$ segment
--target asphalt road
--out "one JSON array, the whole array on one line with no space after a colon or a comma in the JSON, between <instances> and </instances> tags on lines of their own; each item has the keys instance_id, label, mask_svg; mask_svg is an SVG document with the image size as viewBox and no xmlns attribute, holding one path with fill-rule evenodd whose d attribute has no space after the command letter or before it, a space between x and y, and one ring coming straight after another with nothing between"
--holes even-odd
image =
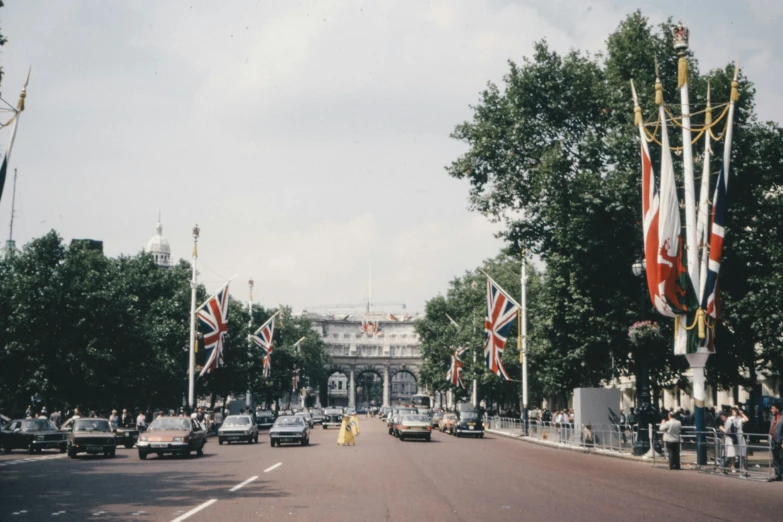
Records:
<instances>
[{"instance_id":1,"label":"asphalt road","mask_svg":"<svg viewBox=\"0 0 783 522\"><path fill-rule=\"evenodd\" d=\"M258 445L219 445L212 438L201 458L150 457L140 462L135 450L118 449L115 460L82 456L74 461L55 452L29 456L20 450L0 457L0 521L78 520L210 522L257 520L368 521L448 520L551 521L741 520L746 521L781 520L783 484L748 482L686 471L672 472L641 463L544 447L489 435L482 439L466 439L435 433L432 442L401 442L389 436L380 420L360 418L361 433L355 446L337 447L337 430L313 429L309 447L289 446L271 448L264 432Z\"/></svg>"}]
</instances>

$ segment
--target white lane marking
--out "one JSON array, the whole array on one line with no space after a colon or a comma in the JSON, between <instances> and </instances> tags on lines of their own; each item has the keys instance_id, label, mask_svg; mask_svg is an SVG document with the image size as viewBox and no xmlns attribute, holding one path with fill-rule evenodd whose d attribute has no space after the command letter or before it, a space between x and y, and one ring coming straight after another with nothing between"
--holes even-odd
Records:
<instances>
[{"instance_id":1,"label":"white lane marking","mask_svg":"<svg viewBox=\"0 0 783 522\"><path fill-rule=\"evenodd\" d=\"M283 463L278 463L264 470L264 473L267 473L281 466L282 464Z\"/></svg>"},{"instance_id":2,"label":"white lane marking","mask_svg":"<svg viewBox=\"0 0 783 522\"><path fill-rule=\"evenodd\" d=\"M180 522L186 519L209 506L215 503L219 499L212 499L205 502L193 509L187 512L173 520L170 522Z\"/></svg>"},{"instance_id":3,"label":"white lane marking","mask_svg":"<svg viewBox=\"0 0 783 522\"><path fill-rule=\"evenodd\" d=\"M67 457L67 454L58 454L54 455L50 455L39 457L19 459L0 461L0 467L32 462L42 461L46 460L59 459Z\"/></svg>"},{"instance_id":4,"label":"white lane marking","mask_svg":"<svg viewBox=\"0 0 783 522\"><path fill-rule=\"evenodd\" d=\"M229 492L234 492L240 489L246 485L258 479L258 476L253 476L245 481L230 489Z\"/></svg>"}]
</instances>

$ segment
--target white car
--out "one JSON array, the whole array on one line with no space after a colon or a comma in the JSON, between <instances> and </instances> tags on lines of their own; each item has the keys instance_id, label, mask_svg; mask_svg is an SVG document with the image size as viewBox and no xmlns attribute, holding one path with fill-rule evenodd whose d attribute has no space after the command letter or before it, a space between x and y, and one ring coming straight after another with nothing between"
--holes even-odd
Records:
<instances>
[{"instance_id":1,"label":"white car","mask_svg":"<svg viewBox=\"0 0 783 522\"><path fill-rule=\"evenodd\" d=\"M218 432L218 442L221 446L225 442L247 442L251 444L258 442L258 428L250 415L231 415L225 419Z\"/></svg>"}]
</instances>

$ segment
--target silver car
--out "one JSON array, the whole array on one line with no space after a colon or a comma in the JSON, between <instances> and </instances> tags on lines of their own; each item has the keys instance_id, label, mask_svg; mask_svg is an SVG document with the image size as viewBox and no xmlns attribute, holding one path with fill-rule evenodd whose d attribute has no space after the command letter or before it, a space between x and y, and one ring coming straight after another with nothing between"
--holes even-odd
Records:
<instances>
[{"instance_id":1,"label":"silver car","mask_svg":"<svg viewBox=\"0 0 783 522\"><path fill-rule=\"evenodd\" d=\"M324 415L321 409L311 409L310 411L312 418L314 424L320 424L322 423L324 419Z\"/></svg>"},{"instance_id":2,"label":"silver car","mask_svg":"<svg viewBox=\"0 0 783 522\"><path fill-rule=\"evenodd\" d=\"M301 411L294 414L296 415L294 416L303 418L308 423L309 427L309 428L313 429L314 423L312 416L309 412Z\"/></svg>"},{"instance_id":3,"label":"silver car","mask_svg":"<svg viewBox=\"0 0 783 522\"><path fill-rule=\"evenodd\" d=\"M310 429L304 418L299 416L280 416L275 422L269 433L270 437L270 447L278 446L283 443L298 443L306 447L309 443Z\"/></svg>"},{"instance_id":4,"label":"silver car","mask_svg":"<svg viewBox=\"0 0 783 522\"><path fill-rule=\"evenodd\" d=\"M258 427L253 421L252 417L248 415L233 415L226 418L218 431L218 441L221 446L225 442L246 442L251 444L258 442Z\"/></svg>"}]
</instances>

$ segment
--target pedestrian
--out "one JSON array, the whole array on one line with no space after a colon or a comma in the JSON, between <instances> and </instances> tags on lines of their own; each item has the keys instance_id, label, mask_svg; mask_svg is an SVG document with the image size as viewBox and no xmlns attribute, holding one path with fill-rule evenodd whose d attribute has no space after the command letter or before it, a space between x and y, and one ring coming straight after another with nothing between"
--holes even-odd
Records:
<instances>
[{"instance_id":1,"label":"pedestrian","mask_svg":"<svg viewBox=\"0 0 783 522\"><path fill-rule=\"evenodd\" d=\"M54 411L50 417L50 421L54 424L57 429L59 429L61 425L61 413L59 409L58 409Z\"/></svg>"},{"instance_id":2,"label":"pedestrian","mask_svg":"<svg viewBox=\"0 0 783 522\"><path fill-rule=\"evenodd\" d=\"M78 419L82 416L80 416L80 411L78 408L74 408L72 419Z\"/></svg>"},{"instance_id":3,"label":"pedestrian","mask_svg":"<svg viewBox=\"0 0 783 522\"><path fill-rule=\"evenodd\" d=\"M133 416L128 413L127 409L123 409L122 412L121 416L119 420L120 425L124 428L129 428L132 424L133 426Z\"/></svg>"},{"instance_id":4,"label":"pedestrian","mask_svg":"<svg viewBox=\"0 0 783 522\"><path fill-rule=\"evenodd\" d=\"M141 411L140 410L136 419L136 425L139 432L141 433L145 430L146 426L146 418L145 414Z\"/></svg>"},{"instance_id":5,"label":"pedestrian","mask_svg":"<svg viewBox=\"0 0 783 522\"><path fill-rule=\"evenodd\" d=\"M28 405L28 406L25 413L25 418L32 418L33 414L32 408L31 405Z\"/></svg>"},{"instance_id":6,"label":"pedestrian","mask_svg":"<svg viewBox=\"0 0 783 522\"><path fill-rule=\"evenodd\" d=\"M772 448L773 462L775 474L774 481L783 481L783 418L781 415L781 402L774 402L771 408L770 425L770 438L772 442Z\"/></svg>"},{"instance_id":7,"label":"pedestrian","mask_svg":"<svg viewBox=\"0 0 783 522\"><path fill-rule=\"evenodd\" d=\"M627 418L627 423L632 427L638 423L638 417L635 411L635 407L630 407L629 410L629 414Z\"/></svg>"},{"instance_id":8,"label":"pedestrian","mask_svg":"<svg viewBox=\"0 0 783 522\"><path fill-rule=\"evenodd\" d=\"M216 408L215 411L214 417L215 421L216 429L219 430L223 422L223 415L220 409L221 408Z\"/></svg>"},{"instance_id":9,"label":"pedestrian","mask_svg":"<svg viewBox=\"0 0 783 522\"><path fill-rule=\"evenodd\" d=\"M660 430L663 434L663 439L667 450L669 466L670 470L680 470L680 440L681 422L676 417L675 412L669 412L667 421L661 424Z\"/></svg>"},{"instance_id":10,"label":"pedestrian","mask_svg":"<svg viewBox=\"0 0 783 522\"><path fill-rule=\"evenodd\" d=\"M744 470L746 466L745 460L747 455L747 446L744 439L743 430L743 423L748 422L748 418L742 410L736 406L731 408L731 416L727 418L720 430L725 434L726 458L729 462L732 458L735 462L731 473L737 473ZM726 467L732 467L728 461Z\"/></svg>"},{"instance_id":11,"label":"pedestrian","mask_svg":"<svg viewBox=\"0 0 783 522\"><path fill-rule=\"evenodd\" d=\"M109 421L111 426L113 430L115 430L120 427L119 426L119 418L118 413L116 409L113 409L109 418Z\"/></svg>"},{"instance_id":12,"label":"pedestrian","mask_svg":"<svg viewBox=\"0 0 783 522\"><path fill-rule=\"evenodd\" d=\"M48 415L46 407L43 407L39 415L38 414L38 418L48 418Z\"/></svg>"}]
</instances>

